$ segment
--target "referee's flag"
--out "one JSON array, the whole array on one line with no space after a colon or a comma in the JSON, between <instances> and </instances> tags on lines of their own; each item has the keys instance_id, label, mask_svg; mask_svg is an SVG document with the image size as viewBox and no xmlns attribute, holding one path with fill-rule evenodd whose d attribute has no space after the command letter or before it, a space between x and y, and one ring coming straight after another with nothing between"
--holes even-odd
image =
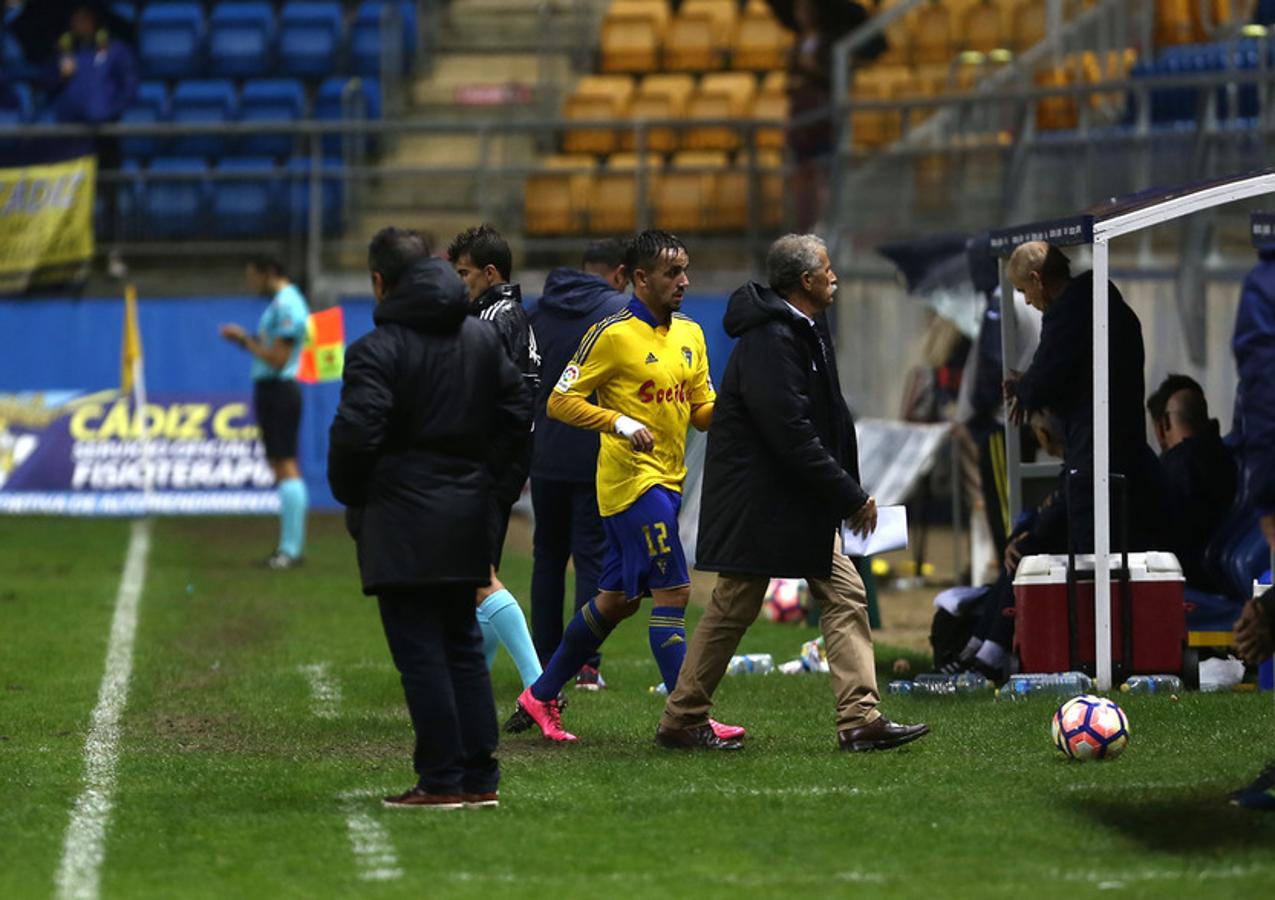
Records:
<instances>
[{"instance_id":1,"label":"referee's flag","mask_svg":"<svg viewBox=\"0 0 1275 900\"><path fill-rule=\"evenodd\" d=\"M125 287L124 306L124 321L121 357L121 395L131 395L139 382L142 363L142 347L137 310L137 292L134 285L130 284Z\"/></svg>"},{"instance_id":2,"label":"referee's flag","mask_svg":"<svg viewBox=\"0 0 1275 900\"><path fill-rule=\"evenodd\" d=\"M336 306L309 316L307 326L307 339L302 351L297 379L302 383L310 384L324 382L340 381L343 373L345 343L343 309Z\"/></svg>"}]
</instances>

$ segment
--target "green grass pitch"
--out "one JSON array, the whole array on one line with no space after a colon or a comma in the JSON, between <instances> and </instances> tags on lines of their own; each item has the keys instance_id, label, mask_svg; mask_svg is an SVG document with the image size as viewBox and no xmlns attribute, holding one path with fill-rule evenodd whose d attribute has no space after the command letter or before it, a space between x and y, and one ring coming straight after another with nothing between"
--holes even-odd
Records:
<instances>
[{"instance_id":1,"label":"green grass pitch","mask_svg":"<svg viewBox=\"0 0 1275 900\"><path fill-rule=\"evenodd\" d=\"M101 873L102 898L359 897L909 897L1267 896L1275 882L1275 818L1226 806L1225 792L1248 781L1275 752L1275 705L1268 694L1125 698L1134 740L1124 757L1113 763L1067 764L1048 745L1049 702L999 703L986 698L885 698L884 710L897 720L929 722L933 735L900 752L849 756L835 751L831 693L825 676L728 677L719 693L718 718L750 727L746 751L735 755L671 754L651 742L662 700L647 691L658 679L640 619L625 624L604 647L609 691L574 696L565 717L580 744L554 748L527 734L503 741L502 809L448 813L382 810L377 797L410 786L410 728L373 603L359 595L352 547L335 517L314 516L308 565L295 572L273 573L253 565L273 545L271 520L157 520L136 638L131 689L120 732L117 780ZM0 898L52 897L70 812L83 782L85 739L102 675L112 611L131 527L126 522L0 519ZM792 659L811 630L758 623L742 648ZM502 716L510 710L519 682L503 653L493 679ZM510 553L503 575L521 601L528 599L529 559ZM311 686L317 676L329 692L317 706ZM886 664L900 654L878 647Z\"/></svg>"}]
</instances>

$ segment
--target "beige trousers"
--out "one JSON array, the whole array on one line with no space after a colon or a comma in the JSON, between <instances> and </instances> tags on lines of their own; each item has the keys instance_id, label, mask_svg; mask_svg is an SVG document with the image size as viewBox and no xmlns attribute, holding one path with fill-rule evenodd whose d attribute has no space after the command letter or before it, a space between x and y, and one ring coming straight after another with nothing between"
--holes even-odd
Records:
<instances>
[{"instance_id":1,"label":"beige trousers","mask_svg":"<svg viewBox=\"0 0 1275 900\"><path fill-rule=\"evenodd\" d=\"M861 578L849 558L842 554L839 533L835 540L831 576L826 579L807 579L811 594L821 606L821 623L837 706L837 729L841 731L869 724L880 716L874 656L865 591ZM686 728L706 724L713 696L742 637L759 613L769 579L763 576L719 575L705 614L693 633L675 690L669 697L660 723L667 728Z\"/></svg>"}]
</instances>

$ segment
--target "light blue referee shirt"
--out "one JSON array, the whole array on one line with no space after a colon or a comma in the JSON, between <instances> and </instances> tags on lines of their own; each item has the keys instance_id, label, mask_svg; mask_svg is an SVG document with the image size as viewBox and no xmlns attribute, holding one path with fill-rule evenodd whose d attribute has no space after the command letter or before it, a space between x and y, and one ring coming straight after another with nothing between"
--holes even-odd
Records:
<instances>
[{"instance_id":1,"label":"light blue referee shirt","mask_svg":"<svg viewBox=\"0 0 1275 900\"><path fill-rule=\"evenodd\" d=\"M293 343L291 354L283 367L277 370L254 356L252 362L251 376L253 380L280 379L295 380L299 369L300 357L306 338L309 312L306 302L299 290L291 283L278 292L262 315L257 328L257 337L264 344L271 347L277 339L291 339Z\"/></svg>"}]
</instances>

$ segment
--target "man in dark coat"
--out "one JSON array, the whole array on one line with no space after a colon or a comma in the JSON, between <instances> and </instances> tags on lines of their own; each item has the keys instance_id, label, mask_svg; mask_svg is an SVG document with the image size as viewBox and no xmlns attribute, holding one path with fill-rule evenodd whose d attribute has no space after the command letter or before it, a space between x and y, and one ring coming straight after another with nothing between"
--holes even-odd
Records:
<instances>
[{"instance_id":1,"label":"man in dark coat","mask_svg":"<svg viewBox=\"0 0 1275 900\"><path fill-rule=\"evenodd\" d=\"M388 227L373 237L368 257L376 301L375 328L347 351L341 400L330 433L328 477L334 495L344 506L356 541L364 594L377 596L385 633L404 688L416 736L414 765L420 781L412 790L385 800L387 805L438 808L496 804L499 769L493 754L499 741L496 714L475 615L474 590L489 580L491 563L487 516L496 473L503 471L532 420L532 396L492 328L470 316L464 285L445 262L430 257L427 243L417 233Z\"/></svg>"},{"instance_id":2,"label":"man in dark coat","mask_svg":"<svg viewBox=\"0 0 1275 900\"><path fill-rule=\"evenodd\" d=\"M1207 401L1198 382L1186 375L1170 374L1148 400L1147 407L1161 451L1160 462L1180 515L1180 546L1177 550L1188 586L1204 591L1220 593L1225 589L1205 568L1205 550L1234 502L1238 479L1234 456L1221 438L1219 422L1209 418Z\"/></svg>"},{"instance_id":3,"label":"man in dark coat","mask_svg":"<svg viewBox=\"0 0 1275 900\"><path fill-rule=\"evenodd\" d=\"M513 259L508 243L493 227L485 224L459 233L448 248L448 257L468 290L471 314L496 328L508 356L521 373L525 384L533 394L539 389L540 358L534 333L524 309L519 286L509 283ZM532 433L529 428L521 437L518 451L501 471L495 473L496 481L489 521L492 568L490 580L476 594L479 624L484 636L484 648L490 668L499 646L503 644L516 664L524 689L534 682L543 671L522 609L497 576L512 509L520 496L529 473L532 451Z\"/></svg>"},{"instance_id":4,"label":"man in dark coat","mask_svg":"<svg viewBox=\"0 0 1275 900\"><path fill-rule=\"evenodd\" d=\"M1093 272L1071 277L1069 261L1057 248L1042 242L1029 242L1016 249L1007 267L1011 282L1043 316L1040 342L1026 373L1013 373L1004 386L1011 424L1021 425L1032 412L1048 410L1058 417L1063 431L1064 471L1070 472L1066 502L1042 510L1042 520L1066 516L1071 539L1079 552L1091 552L1094 540L1093 473ZM1109 285L1109 444L1111 472L1125 475L1131 550L1170 549L1177 545L1172 511L1160 464L1146 442L1143 414L1145 352L1139 320L1114 285ZM1112 503L1113 522L1120 523L1120 491ZM1113 533L1113 548L1120 534L1118 523ZM1053 530L1047 522L1041 529Z\"/></svg>"},{"instance_id":5,"label":"man in dark coat","mask_svg":"<svg viewBox=\"0 0 1275 900\"><path fill-rule=\"evenodd\" d=\"M695 747L685 736L706 723L712 696L742 636L758 615L770 577L804 577L823 608L821 620L837 703L839 745L850 752L895 747L926 734L926 725L900 726L880 714L864 583L840 547L840 522L847 518L853 531L866 534L876 528L876 503L859 484L855 425L842 396L824 311L832 304L837 282L823 242L813 235L787 235L771 246L767 260L769 287L750 282L732 294L724 322L727 332L739 340L729 360L708 440L696 567L719 573L712 599L692 638L680 677L667 702L656 740L667 747Z\"/></svg>"},{"instance_id":6,"label":"man in dark coat","mask_svg":"<svg viewBox=\"0 0 1275 900\"><path fill-rule=\"evenodd\" d=\"M531 489L535 518L531 596L532 635L541 664L546 664L562 639L566 568L570 559L575 569L575 612L595 596L606 547L603 524L598 510L596 483L599 434L575 428L550 418L545 410L554 382L542 380L536 404L535 435L531 472ZM567 367L589 327L626 308L629 298L623 292L628 279L623 265L624 244L610 239L592 242L586 247L581 269L557 268L548 275L541 297L529 314L542 356L543 369L559 373ZM588 661L576 678L577 689L596 690L606 687L599 670L600 652Z\"/></svg>"}]
</instances>

